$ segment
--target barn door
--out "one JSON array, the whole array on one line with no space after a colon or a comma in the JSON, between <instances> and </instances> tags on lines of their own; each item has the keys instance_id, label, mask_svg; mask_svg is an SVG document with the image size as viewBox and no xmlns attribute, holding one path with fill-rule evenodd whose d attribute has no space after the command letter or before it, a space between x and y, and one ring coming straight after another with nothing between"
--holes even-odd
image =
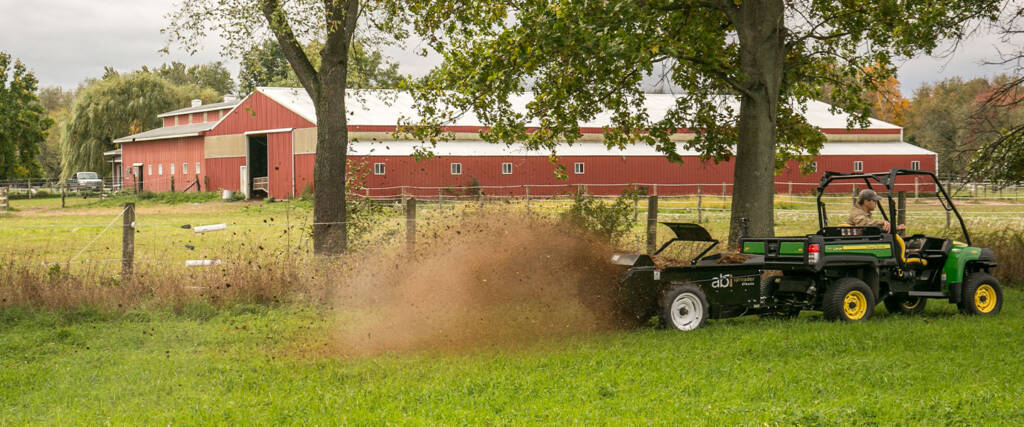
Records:
<instances>
[{"instance_id":1,"label":"barn door","mask_svg":"<svg viewBox=\"0 0 1024 427\"><path fill-rule=\"evenodd\" d=\"M292 185L292 180L293 176L292 171L293 164L292 153L292 132L279 132L267 134L268 145L267 149L268 153L268 157L269 195L276 199L286 199L294 196Z\"/></svg>"}]
</instances>

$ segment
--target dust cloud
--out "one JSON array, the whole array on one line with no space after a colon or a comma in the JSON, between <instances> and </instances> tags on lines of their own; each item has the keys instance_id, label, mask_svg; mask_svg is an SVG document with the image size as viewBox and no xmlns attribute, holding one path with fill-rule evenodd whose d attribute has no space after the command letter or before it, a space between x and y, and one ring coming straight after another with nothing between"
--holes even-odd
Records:
<instances>
[{"instance_id":1,"label":"dust cloud","mask_svg":"<svg viewBox=\"0 0 1024 427\"><path fill-rule=\"evenodd\" d=\"M339 301L343 315L337 342L337 351L346 355L368 355L392 352L439 351L457 351L490 347L520 347L555 338L575 336L620 328L629 323L619 308L618 279L625 268L609 264L612 247L585 233L551 221L506 214L475 214L429 232L431 238L420 238L415 255L404 252L363 258L350 277Z\"/></svg>"}]
</instances>

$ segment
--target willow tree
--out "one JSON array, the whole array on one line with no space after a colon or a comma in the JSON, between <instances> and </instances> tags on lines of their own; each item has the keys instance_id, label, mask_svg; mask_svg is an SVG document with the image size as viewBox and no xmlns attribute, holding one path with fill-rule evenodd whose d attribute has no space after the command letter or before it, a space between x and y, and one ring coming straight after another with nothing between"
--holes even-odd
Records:
<instances>
[{"instance_id":1,"label":"willow tree","mask_svg":"<svg viewBox=\"0 0 1024 427\"><path fill-rule=\"evenodd\" d=\"M70 115L62 130L60 143L62 176L66 178L78 171L94 171L104 175L109 174L109 166L103 156L103 152L113 149L113 139L159 127L161 123L158 114L187 106L192 98L199 98L205 103L220 101L221 96L212 89L193 86L176 86L150 72L140 71L122 74L108 68L105 78L92 81L77 93L70 109Z\"/></svg>"},{"instance_id":2,"label":"willow tree","mask_svg":"<svg viewBox=\"0 0 1024 427\"><path fill-rule=\"evenodd\" d=\"M822 88L829 86L834 109L851 114L849 126L866 125L871 105L862 94L877 89L895 75L895 61L921 53L930 53L943 39L960 39L976 19L990 18L997 12L999 0L702 0L564 0L439 0L410 3L418 32L445 58L442 66L420 92L425 118L420 129L435 128L461 111L437 106L429 99L442 89L454 91L447 103L472 111L490 127L483 138L501 142L524 141L531 147L554 149L560 143L579 139L579 124L609 110L612 120L604 138L609 147L642 142L656 147L672 160L678 161L677 143L669 137L679 129L692 129L695 137L681 145L700 152L703 160L735 159L730 242L736 242L742 218L750 218L750 232L765 236L774 235L773 204L775 171L789 159L806 159L818 152L825 139L801 114L807 100L822 97ZM644 109L643 80L652 76L662 78L682 94L664 117L651 117ZM524 113L513 109L509 98L530 89L536 94Z\"/></svg>"},{"instance_id":3,"label":"willow tree","mask_svg":"<svg viewBox=\"0 0 1024 427\"><path fill-rule=\"evenodd\" d=\"M403 2L396 0L210 0L206 1L182 1L169 16L170 24L163 30L171 43L177 43L193 54L208 33L218 33L225 41L222 52L238 59L268 37L274 39L303 87L313 101L317 122L317 152L314 168L314 216L313 239L314 252L318 254L334 254L343 252L347 246L346 201L347 146L348 142L346 96L352 41L359 27L365 30L361 39L369 43L393 36L402 37L403 31L395 24L403 11ZM319 53L319 68L302 46L314 41L324 41ZM356 26L362 16L368 22L362 27Z\"/></svg>"}]
</instances>

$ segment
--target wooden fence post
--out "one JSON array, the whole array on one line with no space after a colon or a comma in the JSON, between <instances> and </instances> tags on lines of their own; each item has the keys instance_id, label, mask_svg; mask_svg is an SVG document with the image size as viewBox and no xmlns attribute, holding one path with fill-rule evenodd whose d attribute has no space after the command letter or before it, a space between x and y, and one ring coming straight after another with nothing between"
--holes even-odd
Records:
<instances>
[{"instance_id":1,"label":"wooden fence post","mask_svg":"<svg viewBox=\"0 0 1024 427\"><path fill-rule=\"evenodd\" d=\"M896 223L892 225L892 226L895 231L896 225L906 225L906 192L900 190L897 194L897 208ZM904 235L904 231L897 231L900 236Z\"/></svg>"},{"instance_id":2,"label":"wooden fence post","mask_svg":"<svg viewBox=\"0 0 1024 427\"><path fill-rule=\"evenodd\" d=\"M788 195L791 196L792 196L793 192L793 182L791 181L789 182L788 183Z\"/></svg>"},{"instance_id":3,"label":"wooden fence post","mask_svg":"<svg viewBox=\"0 0 1024 427\"><path fill-rule=\"evenodd\" d=\"M638 220L638 212L639 200L638 187L635 186L633 196L634 200L633 207L633 223L636 223Z\"/></svg>"},{"instance_id":4,"label":"wooden fence post","mask_svg":"<svg viewBox=\"0 0 1024 427\"><path fill-rule=\"evenodd\" d=\"M0 187L0 213L6 213L8 209L8 187Z\"/></svg>"},{"instance_id":5,"label":"wooden fence post","mask_svg":"<svg viewBox=\"0 0 1024 427\"><path fill-rule=\"evenodd\" d=\"M916 201L919 197L919 178L915 177L914 180L914 198Z\"/></svg>"},{"instance_id":6,"label":"wooden fence post","mask_svg":"<svg viewBox=\"0 0 1024 427\"><path fill-rule=\"evenodd\" d=\"M170 192L175 192L175 180L173 175L171 176L170 177Z\"/></svg>"},{"instance_id":7,"label":"wooden fence post","mask_svg":"<svg viewBox=\"0 0 1024 427\"><path fill-rule=\"evenodd\" d=\"M65 208L66 190L66 188L62 187L61 190L61 208Z\"/></svg>"},{"instance_id":8,"label":"wooden fence post","mask_svg":"<svg viewBox=\"0 0 1024 427\"><path fill-rule=\"evenodd\" d=\"M127 279L132 275L133 271L134 249L135 221L135 204L130 202L125 204L125 209L123 215L122 246L122 271L121 275L122 279Z\"/></svg>"},{"instance_id":9,"label":"wooden fence post","mask_svg":"<svg viewBox=\"0 0 1024 427\"><path fill-rule=\"evenodd\" d=\"M530 190L529 185L525 185L525 199L526 211L529 216L530 213Z\"/></svg>"},{"instance_id":10,"label":"wooden fence post","mask_svg":"<svg viewBox=\"0 0 1024 427\"><path fill-rule=\"evenodd\" d=\"M416 198L411 197L406 200L406 240L407 248L410 253L414 251L416 231Z\"/></svg>"},{"instance_id":11,"label":"wooden fence post","mask_svg":"<svg viewBox=\"0 0 1024 427\"><path fill-rule=\"evenodd\" d=\"M656 251L657 239L658 206L658 195L653 195L648 197L647 234L647 253L652 254Z\"/></svg>"},{"instance_id":12,"label":"wooden fence post","mask_svg":"<svg viewBox=\"0 0 1024 427\"><path fill-rule=\"evenodd\" d=\"M202 190L198 175L196 175L194 181L195 186L196 188L196 192L201 192Z\"/></svg>"},{"instance_id":13,"label":"wooden fence post","mask_svg":"<svg viewBox=\"0 0 1024 427\"><path fill-rule=\"evenodd\" d=\"M703 222L702 213L702 184L697 184L697 223L699 224Z\"/></svg>"}]
</instances>

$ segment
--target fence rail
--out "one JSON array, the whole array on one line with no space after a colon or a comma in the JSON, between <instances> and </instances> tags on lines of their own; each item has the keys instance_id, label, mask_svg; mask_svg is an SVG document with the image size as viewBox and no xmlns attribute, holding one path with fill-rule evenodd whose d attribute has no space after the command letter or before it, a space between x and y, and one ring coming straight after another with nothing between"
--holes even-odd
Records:
<instances>
[{"instance_id":1,"label":"fence rail","mask_svg":"<svg viewBox=\"0 0 1024 427\"><path fill-rule=\"evenodd\" d=\"M600 197L614 197L627 190L638 190L647 195L674 196L728 197L732 195L734 184L725 182L710 183L600 183L434 186L400 186L366 187L353 192L351 196L386 200L415 198L419 199L456 200L479 198L530 198L541 199L569 195L580 192ZM50 178L0 180L0 188L7 188L9 194L15 198L25 197L31 198L45 191L55 194L89 191L105 194L137 190L122 187L122 183L107 177L100 188L75 185L66 180ZM964 182L942 180L943 187L954 197L960 199L975 199L1024 201L1024 185L1004 185L988 182ZM775 195L785 195L797 199L813 198L819 182L774 181ZM198 191L220 191L220 188L204 188L189 180L183 180L175 185L173 175L147 178L146 184L160 184L164 188L170 188L179 192ZM894 189L916 199L933 194L936 190L934 183L921 181L915 178L913 182L899 182L894 185ZM839 182L831 184L827 195L853 194L865 188L863 183ZM266 182L261 188L269 188L270 183ZM265 182L266 178L258 178L260 184Z\"/></svg>"}]
</instances>

